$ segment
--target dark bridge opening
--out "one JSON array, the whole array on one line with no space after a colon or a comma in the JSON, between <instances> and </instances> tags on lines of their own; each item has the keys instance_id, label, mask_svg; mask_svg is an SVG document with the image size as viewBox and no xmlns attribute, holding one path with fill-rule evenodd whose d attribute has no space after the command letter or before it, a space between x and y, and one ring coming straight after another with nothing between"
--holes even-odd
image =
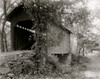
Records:
<instances>
[{"instance_id":1,"label":"dark bridge opening","mask_svg":"<svg viewBox=\"0 0 100 79\"><path fill-rule=\"evenodd\" d=\"M33 39L29 40L29 37L32 36L32 32L31 34L29 31L19 28L15 26L14 29L14 50L30 50L35 41ZM18 25L26 28L31 29L33 25L33 22L30 20L26 20L24 21L20 21L15 25Z\"/></svg>"}]
</instances>

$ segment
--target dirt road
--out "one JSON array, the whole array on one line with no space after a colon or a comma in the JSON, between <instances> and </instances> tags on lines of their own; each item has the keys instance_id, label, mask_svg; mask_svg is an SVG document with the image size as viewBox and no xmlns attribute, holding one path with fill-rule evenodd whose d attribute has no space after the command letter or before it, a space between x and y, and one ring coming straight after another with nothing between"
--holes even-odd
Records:
<instances>
[{"instance_id":1,"label":"dirt road","mask_svg":"<svg viewBox=\"0 0 100 79\"><path fill-rule=\"evenodd\" d=\"M100 79L100 53L91 53L85 56L89 57L91 59L90 63L86 66L88 66L88 70L83 72L83 74L84 74L86 78L84 79Z\"/></svg>"}]
</instances>

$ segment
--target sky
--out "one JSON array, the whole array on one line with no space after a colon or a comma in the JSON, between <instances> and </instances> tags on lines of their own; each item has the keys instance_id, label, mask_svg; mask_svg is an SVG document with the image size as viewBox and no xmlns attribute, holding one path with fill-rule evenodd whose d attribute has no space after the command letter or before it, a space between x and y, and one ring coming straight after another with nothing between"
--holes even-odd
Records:
<instances>
[{"instance_id":1,"label":"sky","mask_svg":"<svg viewBox=\"0 0 100 79\"><path fill-rule=\"evenodd\" d=\"M100 0L92 0L88 2L87 5L90 10L91 8L91 10L95 15L96 18L100 19Z\"/></svg>"},{"instance_id":2,"label":"sky","mask_svg":"<svg viewBox=\"0 0 100 79\"><path fill-rule=\"evenodd\" d=\"M94 32L96 34L100 34L100 0L88 0L87 6L92 12L94 16L94 18L93 25L96 27L92 28L92 32Z\"/></svg>"}]
</instances>

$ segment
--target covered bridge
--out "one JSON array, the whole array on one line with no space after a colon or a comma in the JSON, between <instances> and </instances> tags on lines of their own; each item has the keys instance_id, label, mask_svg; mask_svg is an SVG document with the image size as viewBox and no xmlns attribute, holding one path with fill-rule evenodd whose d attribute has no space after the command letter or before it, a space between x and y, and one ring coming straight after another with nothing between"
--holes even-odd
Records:
<instances>
[{"instance_id":1,"label":"covered bridge","mask_svg":"<svg viewBox=\"0 0 100 79\"><path fill-rule=\"evenodd\" d=\"M11 21L11 40L12 50L29 50L33 44L34 44L35 40L29 40L29 38L32 33L28 31L27 30L27 29L31 29L33 25L34 21L33 23L31 19L29 16L25 11L23 8L23 5L19 5L19 6L13 9L7 16L7 19L10 23ZM52 54L54 54L58 56L61 60L61 62L66 63L65 59L66 61L68 57L68 55L70 52L70 37L71 31L66 28L59 28L55 26L51 25L51 28L49 28L53 31L51 32L55 32L53 30L57 31L56 29L60 30L61 32L60 36L62 36L62 32L64 35L65 36L61 39L63 39L59 45L51 47L52 48L49 48L48 52ZM22 29L15 26L18 26L16 25L24 27ZM57 35L54 36L58 37Z\"/></svg>"}]
</instances>

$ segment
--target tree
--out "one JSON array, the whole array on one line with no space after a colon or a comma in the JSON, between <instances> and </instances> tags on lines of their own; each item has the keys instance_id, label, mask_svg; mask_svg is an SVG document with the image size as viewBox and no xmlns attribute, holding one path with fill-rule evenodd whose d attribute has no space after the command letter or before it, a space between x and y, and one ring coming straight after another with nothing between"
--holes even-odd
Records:
<instances>
[{"instance_id":1,"label":"tree","mask_svg":"<svg viewBox=\"0 0 100 79\"><path fill-rule=\"evenodd\" d=\"M36 64L37 74L43 73L47 74L47 70L44 69L46 69L46 65L48 54L48 46L52 45L50 44L50 40L52 39L48 39L50 35L48 36L49 33L48 32L49 23L53 22L54 23L57 25L58 20L60 22L59 24L60 26L61 20L60 13L61 15L60 8L61 8L63 4L61 3L60 5L60 2L53 2L49 0L41 0L43 1L39 0L33 0L35 1L31 0L29 0L25 1L27 0L23 1L24 2L24 6L27 12L30 16L30 18L31 16L34 23L33 29L35 29L35 34L34 34L36 42L34 46L35 48L36 60L35 58ZM53 39L51 43L53 44L52 42L54 41Z\"/></svg>"},{"instance_id":2,"label":"tree","mask_svg":"<svg viewBox=\"0 0 100 79\"><path fill-rule=\"evenodd\" d=\"M2 7L3 12L0 17L0 22L2 27L1 32L1 52L9 51L8 50L8 48L6 35L5 30L6 23L7 19L6 21L7 13L7 11L12 8L13 8L13 4L17 2L15 1L11 3L12 0L2 0L2 3L1 1L2 4L1 3Z\"/></svg>"},{"instance_id":3,"label":"tree","mask_svg":"<svg viewBox=\"0 0 100 79\"><path fill-rule=\"evenodd\" d=\"M91 32L88 32L89 28L91 28L93 26L92 23L92 18L94 17L90 17L93 15L91 15L91 11L88 10L84 1L85 0L81 1L76 1L78 2L74 4L66 8L66 9L63 15L63 20L62 18L63 25L67 26L67 28L73 28L71 29L73 33L73 36L74 34L77 38L77 49L78 53L79 53L83 46L82 43L83 45L83 39L86 37L83 35L88 35L87 32L91 34Z\"/></svg>"},{"instance_id":4,"label":"tree","mask_svg":"<svg viewBox=\"0 0 100 79\"><path fill-rule=\"evenodd\" d=\"M87 28L85 27L88 26L89 26L89 11L87 11L87 9L82 5L84 7L78 8L76 4L78 4L83 1L79 1L75 3L68 1L66 1L62 0L64 1L58 0L60 1L43 0L23 0L24 6L24 7L26 11L30 16L32 19L32 20L34 23L33 29L35 30L35 34L34 34L36 42L35 46L34 44L36 57L38 59L35 59L37 63L37 73L40 67L41 66L42 66L44 70L45 68L46 60L48 53L48 47L51 47L49 46L60 44L56 42L58 41L55 41L55 37L53 40L52 38L53 34L49 32L49 28L50 28L49 24L51 23L55 24L58 28L63 27L61 28L65 28L65 26L72 27L73 25L77 25L77 27Z\"/></svg>"},{"instance_id":5,"label":"tree","mask_svg":"<svg viewBox=\"0 0 100 79\"><path fill-rule=\"evenodd\" d=\"M1 51L4 52L5 51L4 48L4 35L5 37L4 32L4 27L6 23L6 18L7 14L6 7L7 3L6 0L3 0L3 5L4 3L3 7L4 15L4 20L2 24L2 28L1 37Z\"/></svg>"}]
</instances>

